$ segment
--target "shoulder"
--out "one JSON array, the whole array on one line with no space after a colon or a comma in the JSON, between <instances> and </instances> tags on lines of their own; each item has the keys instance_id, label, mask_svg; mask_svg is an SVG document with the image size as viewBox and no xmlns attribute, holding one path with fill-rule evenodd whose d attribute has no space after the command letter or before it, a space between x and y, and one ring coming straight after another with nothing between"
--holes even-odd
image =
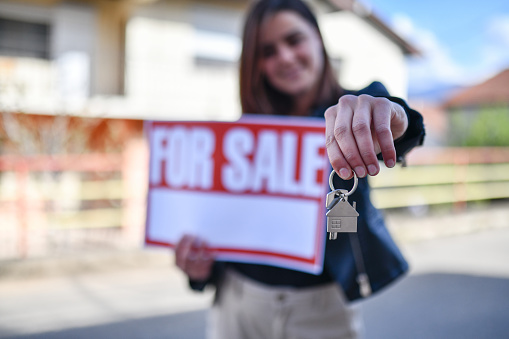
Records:
<instances>
[{"instance_id":1,"label":"shoulder","mask_svg":"<svg viewBox=\"0 0 509 339\"><path fill-rule=\"evenodd\" d=\"M374 81L366 87L362 89L358 90L354 90L344 89L340 96L349 95L353 95L358 96L364 94L370 95L376 97L390 97L390 95L386 88L382 83L378 81ZM320 106L312 111L311 116L318 117L323 117L324 113L329 106Z\"/></svg>"},{"instance_id":2,"label":"shoulder","mask_svg":"<svg viewBox=\"0 0 509 339\"><path fill-rule=\"evenodd\" d=\"M386 88L382 83L378 81L375 81L366 87L362 89L357 91L345 90L345 94L351 94L356 95L367 94L373 96L388 96L390 95Z\"/></svg>"}]
</instances>

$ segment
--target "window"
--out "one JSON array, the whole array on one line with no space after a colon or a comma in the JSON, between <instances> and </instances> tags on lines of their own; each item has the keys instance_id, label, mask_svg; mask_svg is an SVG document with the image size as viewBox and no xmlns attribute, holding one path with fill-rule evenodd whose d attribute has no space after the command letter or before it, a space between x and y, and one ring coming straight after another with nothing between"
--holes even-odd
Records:
<instances>
[{"instance_id":1,"label":"window","mask_svg":"<svg viewBox=\"0 0 509 339\"><path fill-rule=\"evenodd\" d=\"M209 31L204 31L196 30L194 36L193 44L194 52L194 57L195 65L199 67L202 66L220 68L230 68L236 65L240 54L241 44L240 39L233 35L220 33Z\"/></svg>"},{"instance_id":2,"label":"window","mask_svg":"<svg viewBox=\"0 0 509 339\"><path fill-rule=\"evenodd\" d=\"M8 19L0 18L0 55L6 56L27 57L49 59L49 24L33 23Z\"/></svg>"}]
</instances>

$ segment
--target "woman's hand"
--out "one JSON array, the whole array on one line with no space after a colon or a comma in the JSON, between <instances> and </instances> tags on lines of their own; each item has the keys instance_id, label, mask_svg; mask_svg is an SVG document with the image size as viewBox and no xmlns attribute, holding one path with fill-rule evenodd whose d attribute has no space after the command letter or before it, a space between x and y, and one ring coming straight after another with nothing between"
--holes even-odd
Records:
<instances>
[{"instance_id":1,"label":"woman's hand","mask_svg":"<svg viewBox=\"0 0 509 339\"><path fill-rule=\"evenodd\" d=\"M205 241L197 237L189 235L184 235L180 240L176 246L175 252L176 260L176 265L184 272L188 275L191 280L197 280L202 281L208 279L211 273L214 260L214 254Z\"/></svg>"},{"instance_id":2,"label":"woman's hand","mask_svg":"<svg viewBox=\"0 0 509 339\"><path fill-rule=\"evenodd\" d=\"M390 168L395 166L396 160L396 153L394 145L394 140L402 136L408 127L408 120L404 109L399 105L385 98L375 97L364 95L357 96L351 95L344 95L339 100L338 104L329 108L325 113L326 125L326 144L328 156L333 168L340 177L346 180L353 176L352 171L353 169L358 177L364 177L368 174L374 176L380 172L377 154L381 152L386 166Z\"/></svg>"}]
</instances>

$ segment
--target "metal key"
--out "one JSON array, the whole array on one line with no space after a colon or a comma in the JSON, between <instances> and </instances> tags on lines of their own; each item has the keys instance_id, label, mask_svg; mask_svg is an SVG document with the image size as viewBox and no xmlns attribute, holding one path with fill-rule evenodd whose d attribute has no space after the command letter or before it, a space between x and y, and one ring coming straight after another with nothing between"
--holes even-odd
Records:
<instances>
[{"instance_id":1,"label":"metal key","mask_svg":"<svg viewBox=\"0 0 509 339\"><path fill-rule=\"evenodd\" d=\"M328 193L326 199L326 208L329 210L342 198L340 197L349 191L342 189L337 189L339 190L335 190Z\"/></svg>"},{"instance_id":2,"label":"metal key","mask_svg":"<svg viewBox=\"0 0 509 339\"><path fill-rule=\"evenodd\" d=\"M351 191L349 191L342 189L335 189L333 183L332 179L335 172L333 170L329 178L329 183L332 191L326 196L327 220L327 232L329 232L329 239L333 240L337 239L337 233L344 232L357 232L357 218L359 215L356 209L356 202L353 202L353 207L348 202L348 196L352 194L357 187L358 179L354 173L354 185Z\"/></svg>"}]
</instances>

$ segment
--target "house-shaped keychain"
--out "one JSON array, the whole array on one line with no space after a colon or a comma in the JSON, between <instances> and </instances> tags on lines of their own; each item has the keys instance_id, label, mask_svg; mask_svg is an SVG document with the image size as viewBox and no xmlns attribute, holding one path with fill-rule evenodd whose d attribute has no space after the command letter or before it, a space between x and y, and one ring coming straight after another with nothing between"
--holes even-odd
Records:
<instances>
[{"instance_id":1,"label":"house-shaped keychain","mask_svg":"<svg viewBox=\"0 0 509 339\"><path fill-rule=\"evenodd\" d=\"M357 232L357 218L359 215L356 209L356 202L353 202L353 207L344 199L340 199L337 203L330 208L326 214L327 218L327 232L330 232L330 239L333 240L337 238L337 232Z\"/></svg>"}]
</instances>

